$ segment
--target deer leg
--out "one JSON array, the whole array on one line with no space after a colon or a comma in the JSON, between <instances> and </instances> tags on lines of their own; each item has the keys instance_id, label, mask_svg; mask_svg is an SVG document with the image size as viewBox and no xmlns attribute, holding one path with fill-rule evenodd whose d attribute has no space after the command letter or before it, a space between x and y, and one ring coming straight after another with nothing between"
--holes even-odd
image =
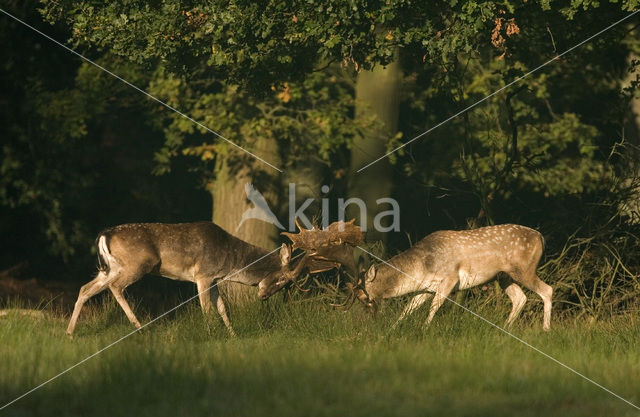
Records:
<instances>
[{"instance_id":1,"label":"deer leg","mask_svg":"<svg viewBox=\"0 0 640 417\"><path fill-rule=\"evenodd\" d=\"M124 311L129 321L138 329L142 327L124 296L123 291L124 289L113 285L109 285L109 288L118 303Z\"/></svg>"},{"instance_id":2,"label":"deer leg","mask_svg":"<svg viewBox=\"0 0 640 417\"><path fill-rule=\"evenodd\" d=\"M522 280L523 285L540 296L543 301L544 306L543 321L543 330L547 331L550 330L550 325L552 305L552 297L553 291L552 287L542 281L534 271L529 274L528 278Z\"/></svg>"},{"instance_id":3,"label":"deer leg","mask_svg":"<svg viewBox=\"0 0 640 417\"><path fill-rule=\"evenodd\" d=\"M212 306L210 292L212 288L213 279L200 279L196 281L196 282L199 299L203 313L206 315L211 311Z\"/></svg>"},{"instance_id":4,"label":"deer leg","mask_svg":"<svg viewBox=\"0 0 640 417\"><path fill-rule=\"evenodd\" d=\"M445 278L440 284L436 293L435 294L431 304L430 309L429 315L426 321L426 324L430 324L437 311L448 297L459 280L458 276L453 276L450 278Z\"/></svg>"},{"instance_id":5,"label":"deer leg","mask_svg":"<svg viewBox=\"0 0 640 417\"><path fill-rule=\"evenodd\" d=\"M229 318L227 314L226 308L223 300L216 285L211 288L211 298L216 304L217 310L229 332L232 337L237 337L231 325Z\"/></svg>"},{"instance_id":6,"label":"deer leg","mask_svg":"<svg viewBox=\"0 0 640 417\"><path fill-rule=\"evenodd\" d=\"M512 309L505 323L505 327L510 326L517 317L518 317L526 302L527 298L521 288L515 283L510 283L504 290L510 299L512 303Z\"/></svg>"},{"instance_id":7,"label":"deer leg","mask_svg":"<svg viewBox=\"0 0 640 417\"><path fill-rule=\"evenodd\" d=\"M75 305L66 333L70 335L73 333L81 310L86 301L103 290L108 286L109 276L104 271L100 271L97 276L93 280L81 287L78 298Z\"/></svg>"},{"instance_id":8,"label":"deer leg","mask_svg":"<svg viewBox=\"0 0 640 417\"><path fill-rule=\"evenodd\" d=\"M425 302L431 297L431 293L422 293L413 297L407 306L405 307L397 321L396 321L392 327L392 329L396 327L401 320L421 306Z\"/></svg>"},{"instance_id":9,"label":"deer leg","mask_svg":"<svg viewBox=\"0 0 640 417\"><path fill-rule=\"evenodd\" d=\"M542 298L544 305L543 326L543 330L547 331L550 330L550 325L552 305L552 297L553 291L552 287L545 283L541 280L535 275L536 279L538 280L538 284L536 293Z\"/></svg>"}]
</instances>

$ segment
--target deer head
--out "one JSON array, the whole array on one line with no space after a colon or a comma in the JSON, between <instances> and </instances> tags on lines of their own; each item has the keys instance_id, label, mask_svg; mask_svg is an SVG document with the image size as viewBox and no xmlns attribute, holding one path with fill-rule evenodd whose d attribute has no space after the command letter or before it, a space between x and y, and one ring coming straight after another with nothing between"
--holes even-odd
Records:
<instances>
[{"instance_id":1,"label":"deer head","mask_svg":"<svg viewBox=\"0 0 640 417\"><path fill-rule=\"evenodd\" d=\"M370 267L364 275L358 279L358 285L351 288L354 298L356 298L366 306L373 308L375 300L370 296L366 289L368 283L372 282L376 276L376 272L375 265L371 265Z\"/></svg>"},{"instance_id":2,"label":"deer head","mask_svg":"<svg viewBox=\"0 0 640 417\"><path fill-rule=\"evenodd\" d=\"M292 262L292 254L293 250L291 245L283 243L280 250L281 269L271 273L264 279L258 283L258 295L260 299L265 300L290 282L294 281L302 272L307 263L307 258L306 254L299 260L295 266Z\"/></svg>"},{"instance_id":3,"label":"deer head","mask_svg":"<svg viewBox=\"0 0 640 417\"><path fill-rule=\"evenodd\" d=\"M337 307L344 307L346 311L352 306L356 299L375 312L376 310L376 304L374 299L367 293L366 285L368 281L372 281L375 277L376 271L373 264L366 273L360 275L356 285L350 282L346 284L349 294L346 299L342 304L332 304Z\"/></svg>"}]
</instances>

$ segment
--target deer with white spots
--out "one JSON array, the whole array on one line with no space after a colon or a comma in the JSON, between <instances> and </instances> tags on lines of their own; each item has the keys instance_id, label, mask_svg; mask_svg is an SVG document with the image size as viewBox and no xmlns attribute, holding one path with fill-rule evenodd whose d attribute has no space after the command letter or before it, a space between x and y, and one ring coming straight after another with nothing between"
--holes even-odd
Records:
<instances>
[{"instance_id":1,"label":"deer with white spots","mask_svg":"<svg viewBox=\"0 0 640 417\"><path fill-rule=\"evenodd\" d=\"M526 296L521 286L538 294L543 302L543 330L550 330L553 289L537 276L536 270L544 249L544 239L538 231L520 225L506 224L462 231L439 231L428 235L411 248L389 260L387 264L372 265L354 289L354 295L371 308L376 300L416 293L399 317L398 322L415 310L434 294L427 320L429 324L438 310L454 289L465 289L481 285L495 278L500 271L509 276L499 281L512 303L512 308L504 326L509 326L518 316L526 303Z\"/></svg>"}]
</instances>

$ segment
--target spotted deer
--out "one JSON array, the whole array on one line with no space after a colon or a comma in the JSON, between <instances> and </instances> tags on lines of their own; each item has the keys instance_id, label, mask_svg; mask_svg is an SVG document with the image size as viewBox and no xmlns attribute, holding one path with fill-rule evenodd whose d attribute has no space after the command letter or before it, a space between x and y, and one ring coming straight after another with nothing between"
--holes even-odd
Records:
<instances>
[{"instance_id":1,"label":"spotted deer","mask_svg":"<svg viewBox=\"0 0 640 417\"><path fill-rule=\"evenodd\" d=\"M291 261L292 250L290 245L283 244L279 253L266 251L233 236L212 222L197 222L176 224L150 223L123 224L103 231L98 235L97 242L99 270L97 276L81 288L67 330L68 335L73 333L81 310L86 301L103 290L109 289L135 328L142 327L124 296L124 290L147 274L158 275L172 279L192 282L196 284L203 313L208 313L214 303L229 332L234 335L225 307L216 284L222 279L258 287L258 295L265 299L267 290L270 295L300 274L305 266L306 258L300 259L295 266Z\"/></svg>"},{"instance_id":2,"label":"spotted deer","mask_svg":"<svg viewBox=\"0 0 640 417\"><path fill-rule=\"evenodd\" d=\"M416 293L399 317L398 322L422 305L434 293L427 320L429 324L437 311L454 289L466 289L487 283L501 271L509 276L499 281L512 303L512 308L504 326L510 326L518 316L527 301L521 285L539 295L543 302L543 330L550 330L553 289L537 276L536 270L544 248L544 239L538 231L514 223L461 231L439 231L428 235L411 248L390 259L387 264L372 265L354 289L354 295L367 306L373 306L377 300Z\"/></svg>"}]
</instances>

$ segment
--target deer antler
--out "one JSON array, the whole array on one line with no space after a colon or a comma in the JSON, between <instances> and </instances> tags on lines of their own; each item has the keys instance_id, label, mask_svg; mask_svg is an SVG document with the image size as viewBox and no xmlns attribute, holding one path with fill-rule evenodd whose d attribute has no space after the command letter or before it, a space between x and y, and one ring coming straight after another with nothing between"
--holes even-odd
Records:
<instances>
[{"instance_id":1,"label":"deer antler","mask_svg":"<svg viewBox=\"0 0 640 417\"><path fill-rule=\"evenodd\" d=\"M287 236L292 242L292 248L306 250L308 258L307 265L310 273L316 273L326 271L338 267L343 264L354 270L353 260L352 247L363 243L364 239L364 234L359 226L354 224L355 218L347 222L341 221L335 222L323 229L317 229L315 226L310 229L306 229L296 220L296 224L301 232L297 233L282 232L281 234Z\"/></svg>"},{"instance_id":2,"label":"deer antler","mask_svg":"<svg viewBox=\"0 0 640 417\"><path fill-rule=\"evenodd\" d=\"M345 243L354 246L362 244L364 239L363 233L358 225L354 224L355 218L347 222L342 221L334 222L324 229L317 229L315 226L310 229L306 229L296 220L296 224L301 232L296 234L285 232L280 233L286 236L293 242L293 249L299 248L308 251L314 251L324 247L340 245Z\"/></svg>"},{"instance_id":3,"label":"deer antler","mask_svg":"<svg viewBox=\"0 0 640 417\"><path fill-rule=\"evenodd\" d=\"M329 304L333 307L335 307L342 308L344 312L348 311L355 302L356 298L355 286L351 283L347 283L346 286L349 291L348 295L343 303L333 303Z\"/></svg>"}]
</instances>

